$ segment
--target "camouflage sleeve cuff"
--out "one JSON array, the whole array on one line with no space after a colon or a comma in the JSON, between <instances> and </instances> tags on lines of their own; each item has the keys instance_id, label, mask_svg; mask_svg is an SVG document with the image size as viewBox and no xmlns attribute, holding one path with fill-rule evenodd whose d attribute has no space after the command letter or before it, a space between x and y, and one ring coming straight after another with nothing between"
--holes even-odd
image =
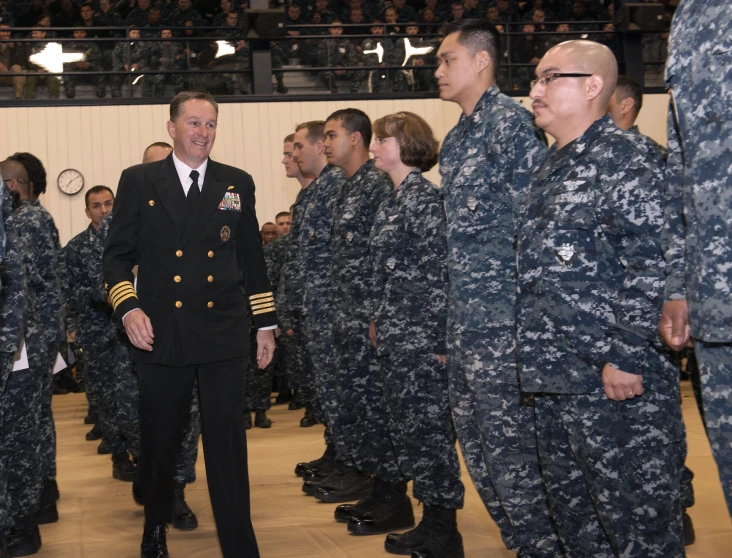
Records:
<instances>
[{"instance_id":1,"label":"camouflage sleeve cuff","mask_svg":"<svg viewBox=\"0 0 732 558\"><path fill-rule=\"evenodd\" d=\"M664 291L664 300L681 300L686 299L686 289L685 276L682 274L674 274L666 277L666 281Z\"/></svg>"},{"instance_id":2,"label":"camouflage sleeve cuff","mask_svg":"<svg viewBox=\"0 0 732 558\"><path fill-rule=\"evenodd\" d=\"M607 355L607 364L624 372L637 375L642 375L645 369L646 355L648 348L648 344L645 340L626 332L621 333L616 331L612 335L610 341L610 350Z\"/></svg>"}]
</instances>

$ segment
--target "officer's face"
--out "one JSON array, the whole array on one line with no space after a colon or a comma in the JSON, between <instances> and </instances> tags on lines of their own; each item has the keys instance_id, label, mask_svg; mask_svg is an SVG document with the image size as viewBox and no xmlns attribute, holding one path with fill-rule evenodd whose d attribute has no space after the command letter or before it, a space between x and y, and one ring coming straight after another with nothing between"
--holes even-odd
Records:
<instances>
[{"instance_id":1,"label":"officer's face","mask_svg":"<svg viewBox=\"0 0 732 558\"><path fill-rule=\"evenodd\" d=\"M167 128L170 136L173 140L175 153L178 158L192 168L198 168L208 157L215 141L217 125L217 113L213 106L208 101L197 99L192 99L184 102L182 112L175 121L168 121Z\"/></svg>"},{"instance_id":2,"label":"officer's face","mask_svg":"<svg viewBox=\"0 0 732 558\"><path fill-rule=\"evenodd\" d=\"M289 234L291 227L291 217L288 215L282 216L276 219L276 225L278 236L285 236Z\"/></svg>"},{"instance_id":3,"label":"officer's face","mask_svg":"<svg viewBox=\"0 0 732 558\"><path fill-rule=\"evenodd\" d=\"M374 155L374 163L375 167L387 173L397 169L403 165L400 156L400 148L396 138L392 137L381 138L376 136L369 151Z\"/></svg>"},{"instance_id":4,"label":"officer's face","mask_svg":"<svg viewBox=\"0 0 732 558\"><path fill-rule=\"evenodd\" d=\"M294 142L285 142L283 148L283 157L281 162L285 166L286 174L287 178L296 178L300 176L300 171L298 166L293 157L294 146Z\"/></svg>"},{"instance_id":5,"label":"officer's face","mask_svg":"<svg viewBox=\"0 0 732 558\"><path fill-rule=\"evenodd\" d=\"M262 226L261 234L263 242L263 246L271 242L276 239L278 235L276 225L266 224Z\"/></svg>"},{"instance_id":6,"label":"officer's face","mask_svg":"<svg viewBox=\"0 0 732 558\"><path fill-rule=\"evenodd\" d=\"M323 141L310 142L307 136L308 131L306 127L295 133L293 155L295 160L302 174L318 175L319 165L324 150Z\"/></svg>"},{"instance_id":7,"label":"officer's face","mask_svg":"<svg viewBox=\"0 0 732 558\"><path fill-rule=\"evenodd\" d=\"M94 228L97 230L103 218L107 216L113 209L114 197L109 191L102 191L104 192L94 193L89 195L88 204L86 208L86 215L92 222Z\"/></svg>"},{"instance_id":8,"label":"officer's face","mask_svg":"<svg viewBox=\"0 0 732 558\"><path fill-rule=\"evenodd\" d=\"M348 164L352 150L354 139L354 134L349 134L347 130L343 128L341 120L328 120L325 125L325 141L324 143L325 153L329 163L342 168Z\"/></svg>"},{"instance_id":9,"label":"officer's face","mask_svg":"<svg viewBox=\"0 0 732 558\"><path fill-rule=\"evenodd\" d=\"M488 56L485 51L472 54L468 48L458 42L459 32L448 35L443 41L438 51L439 66L435 72L441 99L458 103L472 96L483 89L482 81L478 79L482 70L492 72L492 68L487 66Z\"/></svg>"}]
</instances>

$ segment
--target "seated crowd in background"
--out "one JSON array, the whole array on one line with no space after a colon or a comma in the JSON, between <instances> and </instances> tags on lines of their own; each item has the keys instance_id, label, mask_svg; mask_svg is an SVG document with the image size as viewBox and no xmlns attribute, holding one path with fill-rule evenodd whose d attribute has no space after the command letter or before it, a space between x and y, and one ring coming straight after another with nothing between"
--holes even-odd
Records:
<instances>
[{"instance_id":1,"label":"seated crowd in background","mask_svg":"<svg viewBox=\"0 0 732 558\"><path fill-rule=\"evenodd\" d=\"M168 96L190 88L225 95L249 93L249 43L245 40L243 11L249 4L238 0L96 0L78 3L73 0L1 0L0 5L0 85L12 86L15 99L35 99L38 83L46 85L49 99L59 98L62 87L66 98L74 98L79 80L94 86L96 98L105 98L108 88L113 99L132 94L132 84L137 84L143 97L163 97L168 83ZM272 64L279 94L288 92L281 66L338 67L350 68L318 71L318 78L329 91L338 92L338 81L350 83L350 91L432 91L437 87L431 73L437 62L434 57L444 24L471 18L484 18L495 24L503 38L502 51L505 65L497 81L503 90L526 90L538 60L555 44L569 39L590 38L608 46L620 59L619 40L614 31L614 1L608 0L270 0L270 7L284 7L287 38L272 42ZM120 72L113 75L78 75L51 76L28 58L44 50L48 42L55 37L77 40L63 43L64 52L84 53L84 60L64 64L64 72ZM644 59L661 62L665 59L665 35L650 35L644 39ZM216 40L224 39L234 47L234 54L220 55ZM433 46L428 54L410 54L412 48ZM2 73L31 73L40 75L3 77ZM665 0L669 25L674 8ZM213 73L169 73L177 70L183 72L209 70ZM69 32L46 30L70 27ZM117 31L99 29L106 27L120 27ZM12 40L33 38L39 42ZM321 35L328 40L312 38Z\"/></svg>"}]
</instances>

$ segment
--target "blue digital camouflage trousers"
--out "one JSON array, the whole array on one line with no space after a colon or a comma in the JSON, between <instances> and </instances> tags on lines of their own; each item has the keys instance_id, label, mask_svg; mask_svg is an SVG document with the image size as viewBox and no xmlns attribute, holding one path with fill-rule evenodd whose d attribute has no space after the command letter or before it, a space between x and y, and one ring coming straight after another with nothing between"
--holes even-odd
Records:
<instances>
[{"instance_id":1,"label":"blue digital camouflage trousers","mask_svg":"<svg viewBox=\"0 0 732 558\"><path fill-rule=\"evenodd\" d=\"M686 444L679 397L662 396L647 389L643 395L624 401L612 401L605 394L579 395L544 395L536 397L536 420L540 460L553 516L568 557L678 558L684 556L680 485L686 451Z\"/></svg>"},{"instance_id":2,"label":"blue digital camouflage trousers","mask_svg":"<svg viewBox=\"0 0 732 558\"><path fill-rule=\"evenodd\" d=\"M8 409L10 405L7 392L7 387L12 368L14 357L14 353L8 353L0 352L0 537L7 535L12 525L12 518L9 512L8 483L8 451L5 430L5 422Z\"/></svg>"},{"instance_id":3,"label":"blue digital camouflage trousers","mask_svg":"<svg viewBox=\"0 0 732 558\"><path fill-rule=\"evenodd\" d=\"M244 410L248 412L263 411L269 410L271 406L272 383L274 371L274 363L272 362L264 369L260 369L257 362L257 330L250 331L250 353L245 384L244 406Z\"/></svg>"},{"instance_id":4,"label":"blue digital camouflage trousers","mask_svg":"<svg viewBox=\"0 0 732 558\"><path fill-rule=\"evenodd\" d=\"M561 554L557 536L551 521L539 467L533 408L524 404L519 390L515 360L515 338L512 326L482 332L468 331L458 334L448 334L447 343L449 394L455 428L464 459L474 484L489 513L499 528L505 545L522 556L555 558Z\"/></svg>"},{"instance_id":5,"label":"blue digital camouflage trousers","mask_svg":"<svg viewBox=\"0 0 732 558\"><path fill-rule=\"evenodd\" d=\"M702 394L707 430L712 450L718 469L729 512L732 516L732 343L706 343L695 341L694 345L701 375L702 387Z\"/></svg>"},{"instance_id":6,"label":"blue digital camouflage trousers","mask_svg":"<svg viewBox=\"0 0 732 558\"><path fill-rule=\"evenodd\" d=\"M56 435L52 409L53 381L53 368L58 352L58 345L53 343L44 347L42 351L29 352L29 363L32 368L37 368L44 372L43 386L41 405L40 446L42 474L43 480L56 480Z\"/></svg>"},{"instance_id":7,"label":"blue digital camouflage trousers","mask_svg":"<svg viewBox=\"0 0 732 558\"><path fill-rule=\"evenodd\" d=\"M415 498L427 505L456 509L463 508L464 493L456 447L456 438L450 412L446 366L437 362L434 354L410 352L386 355L379 358L391 440L402 475L413 482L413 494Z\"/></svg>"},{"instance_id":8,"label":"blue digital camouflage trousers","mask_svg":"<svg viewBox=\"0 0 732 558\"><path fill-rule=\"evenodd\" d=\"M337 376L339 407L339 415L338 419L346 450L356 468L387 482L397 482L403 480L401 475L390 437L386 405L382 388L382 379L375 349L368 338L368 324L364 324L361 332L336 331L334 349L334 372Z\"/></svg>"},{"instance_id":9,"label":"blue digital camouflage trousers","mask_svg":"<svg viewBox=\"0 0 732 558\"><path fill-rule=\"evenodd\" d=\"M41 435L42 429L41 416L42 399L47 372L31 367L24 370L11 372L6 386L5 399L8 403L5 413L5 434L4 447L7 454L7 498L12 522L23 517L35 516L39 510L42 487L42 445Z\"/></svg>"}]
</instances>

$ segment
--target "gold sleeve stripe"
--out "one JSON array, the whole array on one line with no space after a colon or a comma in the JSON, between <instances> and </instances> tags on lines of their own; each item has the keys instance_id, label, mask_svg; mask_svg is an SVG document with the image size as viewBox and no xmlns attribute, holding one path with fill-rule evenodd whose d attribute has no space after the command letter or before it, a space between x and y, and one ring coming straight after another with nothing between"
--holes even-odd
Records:
<instances>
[{"instance_id":1,"label":"gold sleeve stripe","mask_svg":"<svg viewBox=\"0 0 732 558\"><path fill-rule=\"evenodd\" d=\"M111 297L113 302L113 303L120 299L123 296L127 296L125 295L131 294L136 297L136 293L133 288L128 288L126 289L117 291L114 296Z\"/></svg>"},{"instance_id":2,"label":"gold sleeve stripe","mask_svg":"<svg viewBox=\"0 0 732 558\"><path fill-rule=\"evenodd\" d=\"M273 304L264 308L256 310L253 310L252 315L256 315L273 311L275 310L275 308L274 304Z\"/></svg>"},{"instance_id":3,"label":"gold sleeve stripe","mask_svg":"<svg viewBox=\"0 0 732 558\"><path fill-rule=\"evenodd\" d=\"M274 297L270 296L270 297L257 300L253 300L249 303L253 305L260 304L269 303L275 301Z\"/></svg>"},{"instance_id":4,"label":"gold sleeve stripe","mask_svg":"<svg viewBox=\"0 0 732 558\"><path fill-rule=\"evenodd\" d=\"M130 293L118 300L113 304L114 308L114 310L124 301L130 298L137 298L136 294L132 293Z\"/></svg>"},{"instance_id":5,"label":"gold sleeve stripe","mask_svg":"<svg viewBox=\"0 0 732 558\"><path fill-rule=\"evenodd\" d=\"M124 281L115 285L110 289L110 293L109 293L113 298L115 295L118 290L128 287L134 288L132 283L129 281Z\"/></svg>"},{"instance_id":6,"label":"gold sleeve stripe","mask_svg":"<svg viewBox=\"0 0 732 558\"><path fill-rule=\"evenodd\" d=\"M263 298L273 298L273 292L268 292L266 293L262 293L254 295L249 296L249 301L254 301Z\"/></svg>"},{"instance_id":7,"label":"gold sleeve stripe","mask_svg":"<svg viewBox=\"0 0 732 558\"><path fill-rule=\"evenodd\" d=\"M258 310L266 308L274 308L275 304L274 302L269 302L265 304L252 304L251 307L252 310Z\"/></svg>"}]
</instances>

